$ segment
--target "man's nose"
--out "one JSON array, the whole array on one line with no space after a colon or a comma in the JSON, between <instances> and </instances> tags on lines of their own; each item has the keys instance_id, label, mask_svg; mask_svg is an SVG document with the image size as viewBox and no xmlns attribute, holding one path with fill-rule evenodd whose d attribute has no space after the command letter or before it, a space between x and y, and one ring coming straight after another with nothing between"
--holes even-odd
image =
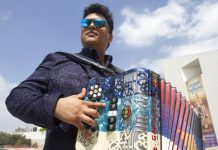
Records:
<instances>
[{"instance_id":1,"label":"man's nose","mask_svg":"<svg viewBox=\"0 0 218 150\"><path fill-rule=\"evenodd\" d=\"M90 23L89 28L96 28L93 22L91 22L91 25Z\"/></svg>"}]
</instances>

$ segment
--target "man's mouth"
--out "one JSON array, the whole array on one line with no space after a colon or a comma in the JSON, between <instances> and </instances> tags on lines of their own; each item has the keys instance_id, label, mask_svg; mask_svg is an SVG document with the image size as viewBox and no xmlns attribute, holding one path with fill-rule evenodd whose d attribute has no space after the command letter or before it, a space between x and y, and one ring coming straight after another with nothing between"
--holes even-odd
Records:
<instances>
[{"instance_id":1,"label":"man's mouth","mask_svg":"<svg viewBox=\"0 0 218 150\"><path fill-rule=\"evenodd\" d=\"M90 31L86 34L89 36L94 37L92 36L97 36L97 34L95 33L96 32Z\"/></svg>"}]
</instances>

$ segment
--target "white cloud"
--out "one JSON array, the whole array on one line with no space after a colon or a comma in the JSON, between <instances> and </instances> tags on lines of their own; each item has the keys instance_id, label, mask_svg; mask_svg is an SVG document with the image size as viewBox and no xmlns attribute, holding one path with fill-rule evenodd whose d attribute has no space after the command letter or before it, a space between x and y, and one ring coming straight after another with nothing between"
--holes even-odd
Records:
<instances>
[{"instance_id":1,"label":"white cloud","mask_svg":"<svg viewBox=\"0 0 218 150\"><path fill-rule=\"evenodd\" d=\"M1 119L0 127L0 131L8 132L12 132L13 131L17 128L19 127L28 126L25 123L19 120L14 117L8 112L5 104L5 100L9 94L12 89L13 88L18 84L16 83L11 83L7 81L0 75L0 113L0 121Z\"/></svg>"},{"instance_id":2,"label":"white cloud","mask_svg":"<svg viewBox=\"0 0 218 150\"><path fill-rule=\"evenodd\" d=\"M170 0L168 4L155 10L151 12L147 10L141 13L137 13L132 10L128 8L123 9L122 14L124 18L124 21L119 28L118 36L125 44L129 46L140 47L147 46L153 44L160 44L158 40L167 40L171 38L172 42L167 42L167 46L162 43L160 50L161 52L165 52L169 56L178 56L197 53L207 51L213 50L217 49L218 45L218 32L217 28L218 20L218 2L212 2L204 1L195 5L190 0L184 0L182 3L175 0ZM173 43L173 40L177 40L177 44Z\"/></svg>"},{"instance_id":3,"label":"white cloud","mask_svg":"<svg viewBox=\"0 0 218 150\"><path fill-rule=\"evenodd\" d=\"M11 11L0 11L0 22L4 22L11 18L12 15Z\"/></svg>"},{"instance_id":4,"label":"white cloud","mask_svg":"<svg viewBox=\"0 0 218 150\"><path fill-rule=\"evenodd\" d=\"M178 0L180 1L176 0L170 0L168 1L175 2L182 4L186 4L191 2L193 0Z\"/></svg>"},{"instance_id":5,"label":"white cloud","mask_svg":"<svg viewBox=\"0 0 218 150\"><path fill-rule=\"evenodd\" d=\"M201 39L209 38L218 35L217 25L218 23L218 1L217 3L213 3L211 4L207 2L206 2L196 7L191 17L192 18L191 25L188 31L187 30L187 34L192 40L192 38L196 40Z\"/></svg>"},{"instance_id":6,"label":"white cloud","mask_svg":"<svg viewBox=\"0 0 218 150\"><path fill-rule=\"evenodd\" d=\"M124 21L118 29L119 32L118 35L125 44L132 46L140 47L152 44L156 38L161 37L171 38L172 37L176 35L180 28L181 30L183 25L186 17L186 10L180 5L174 2L169 2L169 4L156 10L152 12L146 10L143 12L138 14L136 13L132 10L128 8L126 8L122 10L122 14L124 17Z\"/></svg>"},{"instance_id":7,"label":"white cloud","mask_svg":"<svg viewBox=\"0 0 218 150\"><path fill-rule=\"evenodd\" d=\"M200 40L195 42L191 42L187 44L183 45L179 45L174 47L173 46L165 47L161 50L167 52L169 55L169 57L175 57L194 54L205 52L208 51L218 50L218 37L214 37L216 38L212 38L204 40Z\"/></svg>"}]
</instances>

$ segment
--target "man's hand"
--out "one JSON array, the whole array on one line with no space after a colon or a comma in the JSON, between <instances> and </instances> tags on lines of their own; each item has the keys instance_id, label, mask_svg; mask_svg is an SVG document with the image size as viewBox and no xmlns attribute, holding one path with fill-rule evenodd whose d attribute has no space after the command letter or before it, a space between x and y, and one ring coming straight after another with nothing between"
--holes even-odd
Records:
<instances>
[{"instance_id":1,"label":"man's hand","mask_svg":"<svg viewBox=\"0 0 218 150\"><path fill-rule=\"evenodd\" d=\"M54 113L54 116L60 120L62 120L62 121L73 125L77 127L85 137L88 137L90 135L87 130L84 126L84 122L85 123L91 126L95 126L97 121L93 120L98 118L98 113L96 109L100 107L105 107L105 105L104 103L100 103L87 101L83 101L83 97L84 98L86 93L86 89L84 87L81 92L81 93L67 97L64 98L60 98L57 103Z\"/></svg>"}]
</instances>

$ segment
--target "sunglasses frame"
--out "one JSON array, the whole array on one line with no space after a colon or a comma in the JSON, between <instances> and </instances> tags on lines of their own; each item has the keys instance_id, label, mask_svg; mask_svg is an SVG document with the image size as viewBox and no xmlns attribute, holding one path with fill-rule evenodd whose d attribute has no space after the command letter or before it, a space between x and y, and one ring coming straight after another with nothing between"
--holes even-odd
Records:
<instances>
[{"instance_id":1,"label":"sunglasses frame","mask_svg":"<svg viewBox=\"0 0 218 150\"><path fill-rule=\"evenodd\" d=\"M96 28L108 27L107 26L107 21L103 19L81 19L80 23L82 28L88 28L91 24L92 22Z\"/></svg>"}]
</instances>

